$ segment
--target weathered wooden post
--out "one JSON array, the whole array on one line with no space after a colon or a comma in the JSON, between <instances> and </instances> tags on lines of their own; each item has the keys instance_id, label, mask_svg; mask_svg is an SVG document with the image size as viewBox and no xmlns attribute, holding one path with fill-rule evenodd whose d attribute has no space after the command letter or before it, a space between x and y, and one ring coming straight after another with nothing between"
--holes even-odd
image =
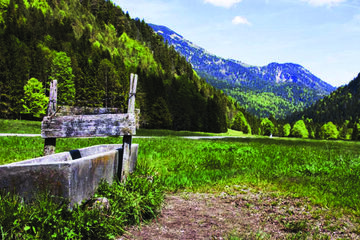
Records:
<instances>
[{"instance_id":1,"label":"weathered wooden post","mask_svg":"<svg viewBox=\"0 0 360 240\"><path fill-rule=\"evenodd\" d=\"M52 80L50 84L50 92L48 110L48 116L51 118L55 116L57 109L57 80ZM50 155L55 153L56 145L56 138L45 138L44 152L44 156Z\"/></svg>"},{"instance_id":2,"label":"weathered wooden post","mask_svg":"<svg viewBox=\"0 0 360 240\"><path fill-rule=\"evenodd\" d=\"M138 77L136 74L131 74L130 79L130 87L128 105L128 112L123 114L112 114L90 115L55 116L57 112L57 81L55 80L51 82L50 95L50 99L48 111L48 116L45 116L42 122L42 130L41 135L45 140L44 155L50 155L55 153L56 138L85 137L123 136L123 145L119 155L118 172L118 178L123 182L133 169L136 159L131 159L131 154L132 135L136 134L135 97L137 85Z\"/></svg>"},{"instance_id":3,"label":"weathered wooden post","mask_svg":"<svg viewBox=\"0 0 360 240\"><path fill-rule=\"evenodd\" d=\"M122 160L121 167L122 165L121 171L122 171L120 175L121 181L124 181L128 175L130 170L130 161L131 151L132 137L132 133L130 133L123 136L123 147ZM138 79L138 75L132 73L130 76L130 87L128 103L128 114L133 114L134 118L135 116L135 99L137 84ZM119 165L120 167L120 162Z\"/></svg>"}]
</instances>

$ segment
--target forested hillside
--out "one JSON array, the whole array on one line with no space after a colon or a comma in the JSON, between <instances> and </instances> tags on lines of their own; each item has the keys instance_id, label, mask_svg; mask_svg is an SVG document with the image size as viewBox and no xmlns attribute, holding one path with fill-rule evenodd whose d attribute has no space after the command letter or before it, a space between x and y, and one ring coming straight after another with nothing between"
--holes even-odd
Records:
<instances>
[{"instance_id":1,"label":"forested hillside","mask_svg":"<svg viewBox=\"0 0 360 240\"><path fill-rule=\"evenodd\" d=\"M352 139L357 140L358 136L360 113L360 74L347 85L339 88L328 96L325 97L302 112L298 112L292 115L288 119L288 121L293 122L299 119L304 118L312 119L314 123L319 124L324 124L330 122L334 123L338 126L339 130L348 131L346 130L351 129L350 135L352 135Z\"/></svg>"},{"instance_id":2,"label":"forested hillside","mask_svg":"<svg viewBox=\"0 0 360 240\"><path fill-rule=\"evenodd\" d=\"M165 44L162 39L143 21L132 19L109 0L74 0L70 1L54 0L0 0L0 118L19 118L21 113L32 113L38 116L44 114L46 97L51 79L57 79L59 83L59 104L82 106L126 107L130 72L138 73L139 77L136 105L141 111L141 122L143 127L182 130L196 130L216 132L225 132L231 118L237 111L235 102L197 76L190 64L171 47Z\"/></svg>"}]
</instances>

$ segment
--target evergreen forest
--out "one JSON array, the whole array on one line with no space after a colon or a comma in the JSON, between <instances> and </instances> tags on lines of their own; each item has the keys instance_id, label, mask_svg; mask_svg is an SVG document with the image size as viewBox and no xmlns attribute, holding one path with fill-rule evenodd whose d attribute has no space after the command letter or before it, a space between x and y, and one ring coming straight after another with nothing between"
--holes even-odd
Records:
<instances>
[{"instance_id":1,"label":"evergreen forest","mask_svg":"<svg viewBox=\"0 0 360 240\"><path fill-rule=\"evenodd\" d=\"M360 74L347 85L340 87L329 95L318 101L307 109L293 114L287 117L286 121L293 123L301 119L311 119L308 123L308 128L318 133L314 137L323 138L338 138L345 139L360 140L359 132L360 128ZM328 128L332 129L332 136L329 130L327 135L323 132Z\"/></svg>"},{"instance_id":2,"label":"evergreen forest","mask_svg":"<svg viewBox=\"0 0 360 240\"><path fill-rule=\"evenodd\" d=\"M131 19L128 13L124 13L120 7L108 0L75 0L71 1L55 0L0 0L0 118L9 118L18 119L26 113L41 118L45 113L50 81L54 79L58 80L58 105L105 107L117 107L125 110L128 96L130 73L137 73L139 77L136 106L141 112L141 126L147 128L217 132L226 132L232 118L239 110L235 100L229 98L221 91L208 84L196 74L191 65L150 28L145 22L138 19Z\"/></svg>"}]
</instances>

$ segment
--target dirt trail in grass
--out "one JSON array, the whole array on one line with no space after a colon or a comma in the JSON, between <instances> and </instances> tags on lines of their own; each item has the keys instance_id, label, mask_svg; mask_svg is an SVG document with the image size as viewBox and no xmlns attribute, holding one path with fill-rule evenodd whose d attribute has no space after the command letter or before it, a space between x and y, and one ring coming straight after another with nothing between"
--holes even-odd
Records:
<instances>
[{"instance_id":1,"label":"dirt trail in grass","mask_svg":"<svg viewBox=\"0 0 360 240\"><path fill-rule=\"evenodd\" d=\"M161 215L155 220L140 227L131 227L120 239L227 239L231 237L243 239L285 239L289 238L298 239L336 239L340 238L353 239L360 239L360 228L358 223L354 223L349 216L332 212L323 208L313 206L310 202L305 199L278 196L274 194L254 192L244 189L234 194L222 194L185 193L171 194L167 195Z\"/></svg>"}]
</instances>

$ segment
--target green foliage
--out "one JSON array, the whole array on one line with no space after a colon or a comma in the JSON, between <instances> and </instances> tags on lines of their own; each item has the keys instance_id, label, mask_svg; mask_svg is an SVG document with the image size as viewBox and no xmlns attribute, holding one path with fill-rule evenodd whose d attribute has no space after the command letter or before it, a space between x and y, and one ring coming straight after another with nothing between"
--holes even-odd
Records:
<instances>
[{"instance_id":1,"label":"green foliage","mask_svg":"<svg viewBox=\"0 0 360 240\"><path fill-rule=\"evenodd\" d=\"M143 69L147 67L150 72L158 72L159 68L159 67L152 54L151 53L150 49L149 49L141 44L139 42L132 39L125 33L123 33L119 39L119 40L122 44L122 48L121 55L122 53L124 60L125 58L125 66L132 69L137 69L135 68L139 67Z\"/></svg>"},{"instance_id":2,"label":"green foliage","mask_svg":"<svg viewBox=\"0 0 360 240\"><path fill-rule=\"evenodd\" d=\"M163 128L167 129L171 128L172 124L172 117L170 112L165 101L162 97L160 97L156 99L156 101L151 105L151 109L149 113L150 120L151 119L152 119L151 123L149 125L150 128L155 129L159 129Z\"/></svg>"},{"instance_id":3,"label":"green foliage","mask_svg":"<svg viewBox=\"0 0 360 240\"><path fill-rule=\"evenodd\" d=\"M74 76L72 72L71 61L70 56L69 58L65 52L57 52L52 62L51 74L50 79L58 80L58 102L62 105L74 105L75 101L75 93Z\"/></svg>"},{"instance_id":4,"label":"green foliage","mask_svg":"<svg viewBox=\"0 0 360 240\"><path fill-rule=\"evenodd\" d=\"M238 112L234 119L233 126L232 124L232 129L236 130L241 131L246 134L251 134L251 128L246 119L243 113L241 111L239 112Z\"/></svg>"},{"instance_id":5,"label":"green foliage","mask_svg":"<svg viewBox=\"0 0 360 240\"><path fill-rule=\"evenodd\" d=\"M268 135L266 136L272 135L275 131L275 127L272 121L271 121L267 118L266 118L261 121L261 134L265 136Z\"/></svg>"},{"instance_id":6,"label":"green foliage","mask_svg":"<svg viewBox=\"0 0 360 240\"><path fill-rule=\"evenodd\" d=\"M164 190L160 179L155 170L146 163L139 161L136 172L128 178L125 184L121 183L117 183L112 185L104 184L99 187L95 197L105 197L109 199L112 211L111 215L122 219L124 225L132 225L139 224L144 221L146 221L155 217L160 213L160 208L164 198Z\"/></svg>"},{"instance_id":7,"label":"green foliage","mask_svg":"<svg viewBox=\"0 0 360 240\"><path fill-rule=\"evenodd\" d=\"M24 99L22 99L23 105L24 110L23 113L30 113L34 116L36 117L40 117L42 115L46 114L46 110L49 99L49 98L45 96L45 92L43 86L44 85L35 78L30 78L24 88Z\"/></svg>"},{"instance_id":8,"label":"green foliage","mask_svg":"<svg viewBox=\"0 0 360 240\"><path fill-rule=\"evenodd\" d=\"M283 131L284 137L288 137L290 135L291 131L291 125L288 123L283 126Z\"/></svg>"},{"instance_id":9,"label":"green foliage","mask_svg":"<svg viewBox=\"0 0 360 240\"><path fill-rule=\"evenodd\" d=\"M309 133L309 138L315 139L317 134L318 128L317 124L314 123L313 119L306 118L304 122Z\"/></svg>"},{"instance_id":10,"label":"green foliage","mask_svg":"<svg viewBox=\"0 0 360 240\"><path fill-rule=\"evenodd\" d=\"M10 0L0 0L0 24L3 23L4 23L4 19L3 14L4 14L6 10L4 10L8 7Z\"/></svg>"},{"instance_id":11,"label":"green foliage","mask_svg":"<svg viewBox=\"0 0 360 240\"><path fill-rule=\"evenodd\" d=\"M354 123L352 134L352 140L360 140L360 123Z\"/></svg>"},{"instance_id":12,"label":"green foliage","mask_svg":"<svg viewBox=\"0 0 360 240\"><path fill-rule=\"evenodd\" d=\"M76 207L71 210L63 200L45 193L39 195L37 199L30 203L24 204L22 199L8 193L0 192L0 225L3 239L113 239L123 233L125 226L139 223L156 217L163 201L163 189L155 171L145 165L140 164L137 171L129 177L126 183L115 182L111 186L105 182L99 186L98 190L94 197L104 197L108 198L110 205L110 209L92 208L85 204Z\"/></svg>"},{"instance_id":13,"label":"green foliage","mask_svg":"<svg viewBox=\"0 0 360 240\"><path fill-rule=\"evenodd\" d=\"M44 15L48 13L52 13L52 10L48 4L46 0L35 0L31 1L28 2L32 2L30 3L32 4L28 3L27 8L29 8L31 6L33 8L41 10L41 11Z\"/></svg>"},{"instance_id":14,"label":"green foliage","mask_svg":"<svg viewBox=\"0 0 360 240\"><path fill-rule=\"evenodd\" d=\"M349 123L351 122L348 120L346 120L341 127L341 128L339 132L339 138L342 139L347 140L351 140L353 129L354 128L351 128Z\"/></svg>"},{"instance_id":15,"label":"green foliage","mask_svg":"<svg viewBox=\"0 0 360 240\"><path fill-rule=\"evenodd\" d=\"M276 84L273 89L269 89L263 92L255 91L247 89L247 87L243 86L238 87L228 86L224 86L220 85L219 88L224 90L224 92L235 98L248 112L258 117L263 118L268 117L271 115L275 116L276 119L284 119L288 115L294 112L303 110L306 106L306 100L312 100L317 98L314 93L310 93L310 95L303 96L304 93L301 93L302 89L293 88L295 89L291 90L298 96L294 97L279 96L275 92L282 92L277 89L284 87ZM303 99L303 101L297 101L291 100L295 98ZM208 81L213 84L213 81ZM214 86L217 86L216 82Z\"/></svg>"},{"instance_id":16,"label":"green foliage","mask_svg":"<svg viewBox=\"0 0 360 240\"><path fill-rule=\"evenodd\" d=\"M332 122L328 122L321 127L319 135L321 139L337 139L339 136L339 132L336 126Z\"/></svg>"},{"instance_id":17,"label":"green foliage","mask_svg":"<svg viewBox=\"0 0 360 240\"><path fill-rule=\"evenodd\" d=\"M291 131L291 135L295 137L302 138L307 138L309 137L309 133L303 120L298 120L294 125Z\"/></svg>"},{"instance_id":18,"label":"green foliage","mask_svg":"<svg viewBox=\"0 0 360 240\"><path fill-rule=\"evenodd\" d=\"M304 110L291 115L287 119L288 122L292 122L296 121L301 118L309 118L313 119L316 124L323 125L330 121L338 126L347 125L352 126L358 121L359 117L360 91L360 73L356 78L351 81L347 86L340 87L329 95L318 101L310 107ZM346 133L348 128L346 127L345 131L342 134L342 138L347 139L346 135L350 135L350 132Z\"/></svg>"},{"instance_id":19,"label":"green foliage","mask_svg":"<svg viewBox=\"0 0 360 240\"><path fill-rule=\"evenodd\" d=\"M198 77L189 63L172 48L165 44L144 21L133 20L111 1L103 0L75 1L16 0L8 1L2 0L0 8L2 27L0 34L0 118L18 118L23 108L21 99L24 99L24 87L29 76L39 80L47 91L51 79L58 79L58 104L62 105L118 107L126 110L128 95L130 73L137 73L139 77L136 102L136 107L141 109L141 123L143 127L153 127L180 130L189 130L219 132L226 132L228 124L227 115L238 111L236 105L222 92L217 90ZM159 108L159 113L153 112Z\"/></svg>"}]
</instances>

